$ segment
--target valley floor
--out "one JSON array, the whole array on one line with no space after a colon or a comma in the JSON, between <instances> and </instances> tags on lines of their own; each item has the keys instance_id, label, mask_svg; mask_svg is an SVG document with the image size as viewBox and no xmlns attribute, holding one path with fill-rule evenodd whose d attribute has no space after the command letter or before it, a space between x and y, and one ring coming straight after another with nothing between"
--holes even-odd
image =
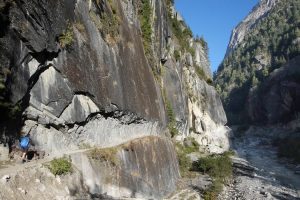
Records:
<instances>
[{"instance_id":1,"label":"valley floor","mask_svg":"<svg viewBox=\"0 0 300 200\"><path fill-rule=\"evenodd\" d=\"M288 164L287 160L277 158L277 149L272 145L273 135L268 129L254 128L250 128L242 137L233 136L231 147L236 151L238 158L234 158L233 160L235 171L235 175L234 179L230 185L226 187L222 194L220 195L220 199L228 200L237 199L245 199L249 200L256 199L286 199L291 200L296 199L300 199L300 174L298 174L299 166Z\"/></svg>"}]
</instances>

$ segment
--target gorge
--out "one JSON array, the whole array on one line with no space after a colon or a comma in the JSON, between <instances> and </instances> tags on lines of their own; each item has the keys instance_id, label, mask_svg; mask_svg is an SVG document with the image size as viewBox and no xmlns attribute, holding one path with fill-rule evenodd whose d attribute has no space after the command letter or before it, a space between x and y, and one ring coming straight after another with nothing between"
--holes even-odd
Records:
<instances>
[{"instance_id":1,"label":"gorge","mask_svg":"<svg viewBox=\"0 0 300 200\"><path fill-rule=\"evenodd\" d=\"M299 40L300 8L299 1L262 0L234 31L224 60L216 74L212 75L208 54L208 43L201 37L196 37L174 7L173 0L0 0L0 179L0 199L224 199L300 199L300 178L299 171L300 139L299 102L300 95L299 62L300 44ZM18 139L26 134L30 135L35 151L46 153L42 158L21 164L15 150ZM210 173L216 166L220 166L221 174L215 176ZM228 170L228 174L223 176L223 170ZM277 150L282 158L277 157Z\"/></svg>"}]
</instances>

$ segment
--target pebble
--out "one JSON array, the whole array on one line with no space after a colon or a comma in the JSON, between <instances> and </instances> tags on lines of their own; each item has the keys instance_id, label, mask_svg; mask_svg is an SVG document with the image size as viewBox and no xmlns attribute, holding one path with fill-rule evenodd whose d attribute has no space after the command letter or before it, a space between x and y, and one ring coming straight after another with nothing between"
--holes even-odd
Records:
<instances>
[{"instance_id":1,"label":"pebble","mask_svg":"<svg viewBox=\"0 0 300 200\"><path fill-rule=\"evenodd\" d=\"M58 183L59 184L61 184L61 180L59 176L58 177L57 175L56 180Z\"/></svg>"},{"instance_id":2,"label":"pebble","mask_svg":"<svg viewBox=\"0 0 300 200\"><path fill-rule=\"evenodd\" d=\"M21 188L18 188L19 191L24 194L27 194L27 191Z\"/></svg>"},{"instance_id":3,"label":"pebble","mask_svg":"<svg viewBox=\"0 0 300 200\"><path fill-rule=\"evenodd\" d=\"M260 194L265 195L266 195L266 192L264 191L260 191Z\"/></svg>"},{"instance_id":4,"label":"pebble","mask_svg":"<svg viewBox=\"0 0 300 200\"><path fill-rule=\"evenodd\" d=\"M1 179L3 183L5 183L9 181L10 177L9 175L4 175Z\"/></svg>"}]
</instances>

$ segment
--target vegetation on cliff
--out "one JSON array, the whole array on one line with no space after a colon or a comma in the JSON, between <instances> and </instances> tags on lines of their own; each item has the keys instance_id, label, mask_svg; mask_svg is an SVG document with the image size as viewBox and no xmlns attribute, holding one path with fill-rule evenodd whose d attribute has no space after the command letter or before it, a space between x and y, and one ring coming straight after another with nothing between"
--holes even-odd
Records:
<instances>
[{"instance_id":1,"label":"vegetation on cliff","mask_svg":"<svg viewBox=\"0 0 300 200\"><path fill-rule=\"evenodd\" d=\"M138 9L139 18L141 25L142 36L144 49L146 56L150 64L152 60L153 62L153 53L151 48L152 42L152 18L151 20L152 12L152 8L149 0L141 0L141 5L139 11Z\"/></svg>"},{"instance_id":2,"label":"vegetation on cliff","mask_svg":"<svg viewBox=\"0 0 300 200\"><path fill-rule=\"evenodd\" d=\"M95 4L97 5L97 9L95 11L93 10L90 11L89 14L92 20L96 26L103 35L104 40L110 44L116 42L119 38L118 39L119 34L120 18L119 18L117 6L114 0L108 0L106 6L102 5L103 3L98 0L94 0ZM107 9L104 13L103 11L103 7L106 7Z\"/></svg>"},{"instance_id":3,"label":"vegetation on cliff","mask_svg":"<svg viewBox=\"0 0 300 200\"><path fill-rule=\"evenodd\" d=\"M63 175L71 172L72 170L72 165L70 161L66 158L57 158L59 159L55 159L51 161L48 167L52 174L53 173L55 175Z\"/></svg>"},{"instance_id":4,"label":"vegetation on cliff","mask_svg":"<svg viewBox=\"0 0 300 200\"><path fill-rule=\"evenodd\" d=\"M245 103L248 95L251 88L258 86L267 78L270 73L298 55L300 55L300 5L298 0L292 0L290 1L281 1L264 17L256 23L252 29L247 34L242 42L227 56L219 67L218 71L215 77L217 90L218 89L221 96L230 121L242 123L245 115Z\"/></svg>"},{"instance_id":5,"label":"vegetation on cliff","mask_svg":"<svg viewBox=\"0 0 300 200\"><path fill-rule=\"evenodd\" d=\"M203 195L205 200L215 200L222 191L223 185L229 182L232 177L233 172L232 161L230 156L234 155L232 151L228 151L222 154L215 154L207 155L204 153L199 152L199 145L194 138L186 138L183 143L176 143L176 151L179 163L180 173L182 177L187 178L191 178L195 177L199 173L208 174L212 179L212 183L208 189L204 191ZM189 155L192 153L196 153L202 156L196 161L192 162Z\"/></svg>"},{"instance_id":6,"label":"vegetation on cliff","mask_svg":"<svg viewBox=\"0 0 300 200\"><path fill-rule=\"evenodd\" d=\"M175 144L176 148L176 151L178 159L179 165L180 173L182 177L191 177L195 175L193 171L192 170L192 162L188 155L189 154L193 152L198 152L199 150L199 145L194 138L187 138L184 140L188 140L191 141L191 144L189 145L178 143Z\"/></svg>"},{"instance_id":7,"label":"vegetation on cliff","mask_svg":"<svg viewBox=\"0 0 300 200\"><path fill-rule=\"evenodd\" d=\"M118 148L120 147L110 147L112 148L107 148L99 149L101 148L96 148L90 151L89 154L88 154L91 159L96 160L107 162L111 163L113 166L118 166L120 162L119 158L118 157L117 153L119 149Z\"/></svg>"},{"instance_id":8,"label":"vegetation on cliff","mask_svg":"<svg viewBox=\"0 0 300 200\"><path fill-rule=\"evenodd\" d=\"M231 158L230 157L232 153L233 152L229 151L222 154L214 154L207 157L200 158L199 160L194 163L193 164L193 170L198 171L205 173L207 173L213 180L212 179L212 184L204 193L204 199L207 200L214 200L216 199L223 188L223 184L227 183L230 179L232 175L233 171Z\"/></svg>"},{"instance_id":9,"label":"vegetation on cliff","mask_svg":"<svg viewBox=\"0 0 300 200\"><path fill-rule=\"evenodd\" d=\"M67 28L59 37L59 43L62 48L65 48L72 44L73 40L73 28L71 24L68 24Z\"/></svg>"}]
</instances>

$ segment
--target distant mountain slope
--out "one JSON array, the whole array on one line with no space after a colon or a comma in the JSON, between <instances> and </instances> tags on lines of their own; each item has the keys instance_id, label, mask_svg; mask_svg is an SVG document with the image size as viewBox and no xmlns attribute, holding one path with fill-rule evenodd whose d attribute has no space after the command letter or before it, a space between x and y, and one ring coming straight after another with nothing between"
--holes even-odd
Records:
<instances>
[{"instance_id":1,"label":"distant mountain slope","mask_svg":"<svg viewBox=\"0 0 300 200\"><path fill-rule=\"evenodd\" d=\"M272 123L283 121L283 116L272 117L268 107L275 99L263 102L261 100L262 96L258 92L264 90L265 82L271 79L270 74L285 64L285 67L299 66L298 59L294 60L290 65L290 61L296 58L300 53L300 0L278 1L263 0L253 10L249 15L233 32L226 56L219 68L215 76L216 86L223 100L228 119L231 124L252 122L261 123L267 122ZM291 91L286 89L277 91L283 93L278 97L276 105L278 105L271 108L277 110L282 108L285 118L288 114L288 119L292 119L295 113L299 112L294 104L297 100L295 96L289 93L298 93L300 91L295 87ZM298 74L295 72L293 80L297 84L299 83ZM260 107L254 106L254 99L259 100ZM289 82L291 79L287 77L284 80ZM287 102L287 95L292 99ZM285 91L289 92L284 96Z\"/></svg>"}]
</instances>

